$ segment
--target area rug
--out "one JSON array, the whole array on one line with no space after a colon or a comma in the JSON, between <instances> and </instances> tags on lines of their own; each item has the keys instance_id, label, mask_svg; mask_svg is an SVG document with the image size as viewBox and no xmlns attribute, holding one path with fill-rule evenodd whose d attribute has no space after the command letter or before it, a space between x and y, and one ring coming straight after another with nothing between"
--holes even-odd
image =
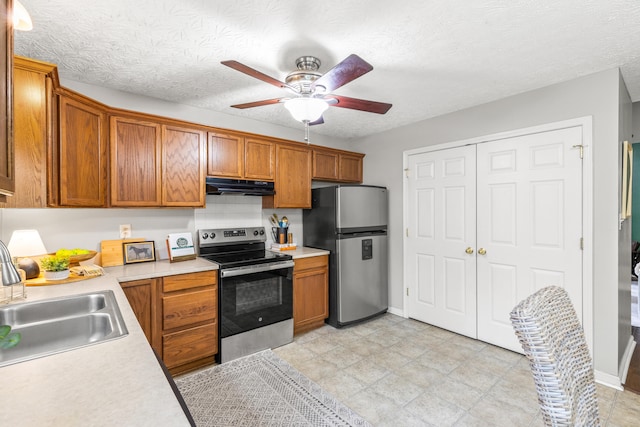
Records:
<instances>
[{"instance_id":1,"label":"area rug","mask_svg":"<svg viewBox=\"0 0 640 427\"><path fill-rule=\"evenodd\" d=\"M261 352L191 374L176 378L175 381L198 427L221 426L371 426L368 422L281 359L269 349Z\"/></svg>"}]
</instances>

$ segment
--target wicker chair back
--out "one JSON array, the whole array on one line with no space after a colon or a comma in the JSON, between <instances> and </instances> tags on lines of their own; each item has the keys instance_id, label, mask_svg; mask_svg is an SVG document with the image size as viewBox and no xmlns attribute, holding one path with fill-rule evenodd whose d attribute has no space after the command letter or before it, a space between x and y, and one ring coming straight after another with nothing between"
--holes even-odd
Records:
<instances>
[{"instance_id":1,"label":"wicker chair back","mask_svg":"<svg viewBox=\"0 0 640 427\"><path fill-rule=\"evenodd\" d=\"M582 328L567 292L558 286L549 286L536 292L518 304L510 314L511 321L525 354L529 361L538 396L538 400L545 425L550 426L600 426L595 380L591 359Z\"/></svg>"}]
</instances>

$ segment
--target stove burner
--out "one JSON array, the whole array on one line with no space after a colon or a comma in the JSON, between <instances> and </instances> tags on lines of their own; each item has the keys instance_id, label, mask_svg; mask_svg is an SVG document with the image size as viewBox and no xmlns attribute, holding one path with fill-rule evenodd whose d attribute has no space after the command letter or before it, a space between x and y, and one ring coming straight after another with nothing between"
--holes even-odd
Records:
<instances>
[{"instance_id":1,"label":"stove burner","mask_svg":"<svg viewBox=\"0 0 640 427\"><path fill-rule=\"evenodd\" d=\"M254 227L252 228L217 229L204 229L198 231L198 245L200 258L201 257L216 263L222 268L226 268L253 265L276 262L293 259L290 255L271 252L265 249L266 234L264 227Z\"/></svg>"}]
</instances>

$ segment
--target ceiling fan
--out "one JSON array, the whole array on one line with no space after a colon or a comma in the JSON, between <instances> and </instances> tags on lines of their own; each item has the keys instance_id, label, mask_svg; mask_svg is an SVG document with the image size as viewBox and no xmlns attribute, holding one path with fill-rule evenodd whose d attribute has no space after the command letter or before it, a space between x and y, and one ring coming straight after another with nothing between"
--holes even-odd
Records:
<instances>
[{"instance_id":1,"label":"ceiling fan","mask_svg":"<svg viewBox=\"0 0 640 427\"><path fill-rule=\"evenodd\" d=\"M288 74L283 82L245 65L233 60L221 61L222 64L277 87L283 88L291 92L296 96L270 99L234 105L230 107L243 109L279 103L283 103L295 119L305 124L305 141L308 141L308 126L324 123L323 114L329 106L345 108L381 114L385 114L392 106L392 104L347 97L333 94L331 92L371 71L373 67L357 55L352 54L324 74L317 72L321 64L319 59L313 56L300 56L296 61L297 70Z\"/></svg>"}]
</instances>

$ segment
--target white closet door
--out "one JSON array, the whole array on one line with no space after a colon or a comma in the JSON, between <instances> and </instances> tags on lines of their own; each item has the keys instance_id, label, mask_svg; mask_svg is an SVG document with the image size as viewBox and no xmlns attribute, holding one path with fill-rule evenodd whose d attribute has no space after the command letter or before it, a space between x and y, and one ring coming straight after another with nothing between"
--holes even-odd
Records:
<instances>
[{"instance_id":1,"label":"white closet door","mask_svg":"<svg viewBox=\"0 0 640 427\"><path fill-rule=\"evenodd\" d=\"M407 306L408 316L471 337L476 338L476 267L475 252L469 254L464 251L468 248L475 249L475 208L476 204L475 195L475 145L408 156L408 234L406 239L405 268L408 291Z\"/></svg>"},{"instance_id":2,"label":"white closet door","mask_svg":"<svg viewBox=\"0 0 640 427\"><path fill-rule=\"evenodd\" d=\"M518 302L537 290L548 285L559 285L568 291L579 318L582 318L582 253L580 246L582 223L582 163L579 149L572 147L582 143L581 127L574 127L484 143L477 145L477 216L478 226L477 235L478 253L477 257L478 339L515 351L522 352L511 325L508 314Z\"/></svg>"}]
</instances>

